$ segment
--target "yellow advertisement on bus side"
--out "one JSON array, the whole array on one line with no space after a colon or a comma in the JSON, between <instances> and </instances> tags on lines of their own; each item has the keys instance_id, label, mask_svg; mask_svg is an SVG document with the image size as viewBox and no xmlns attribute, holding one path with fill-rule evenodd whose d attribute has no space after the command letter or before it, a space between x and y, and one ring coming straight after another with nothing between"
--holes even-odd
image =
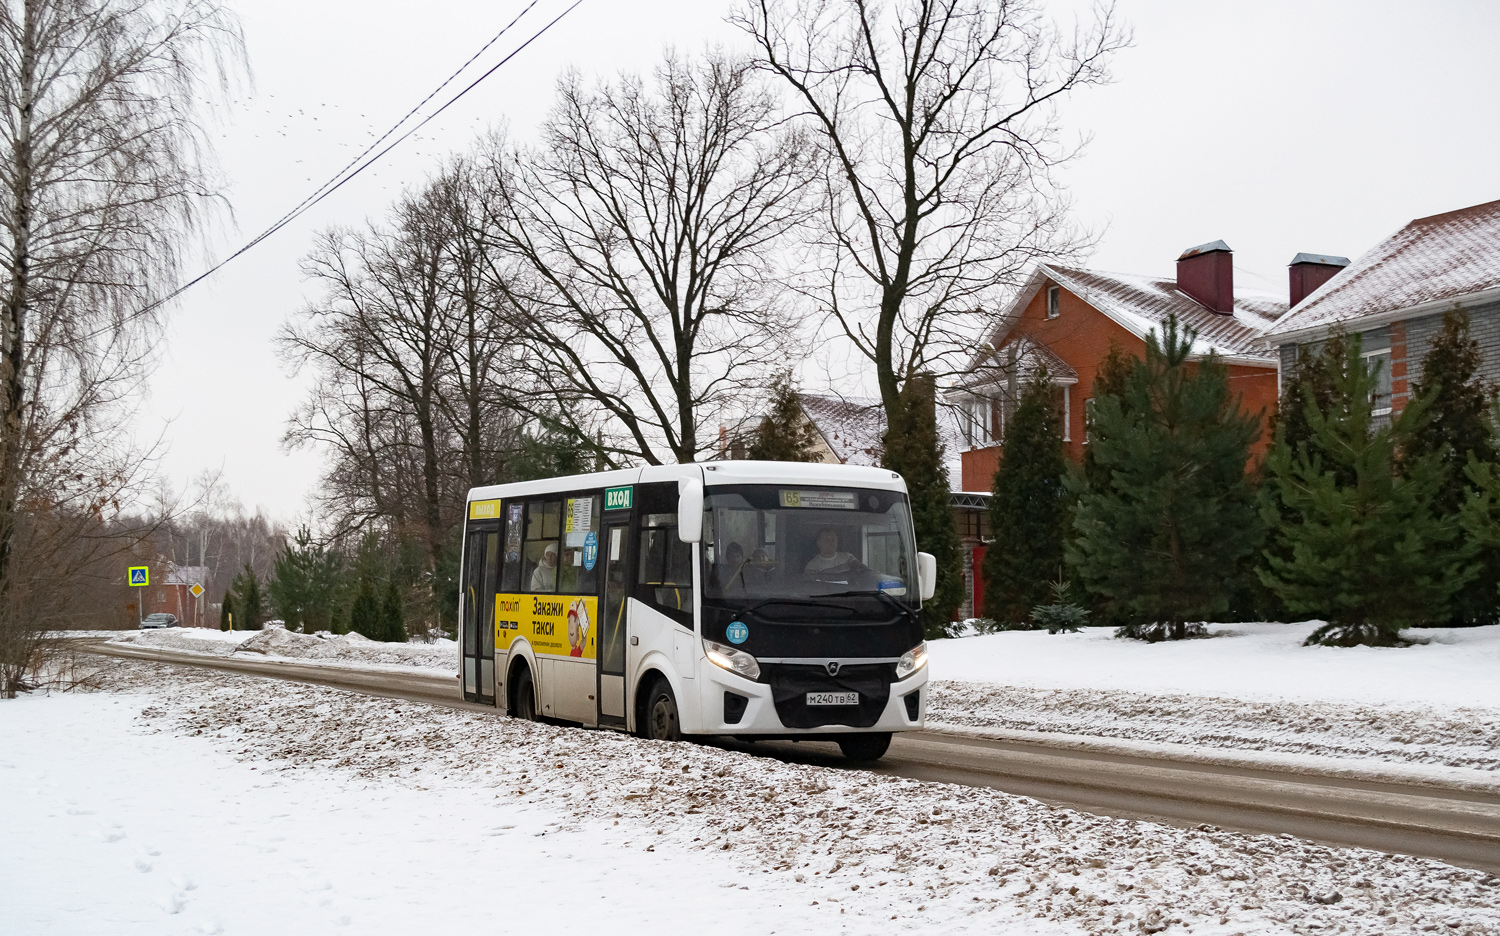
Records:
<instances>
[{"instance_id":1,"label":"yellow advertisement on bus side","mask_svg":"<svg viewBox=\"0 0 1500 936\"><path fill-rule=\"evenodd\" d=\"M594 623L597 618L598 597L555 595L497 594L496 599L496 648L506 648L519 636L527 639L538 654L594 660L597 656Z\"/></svg>"}]
</instances>

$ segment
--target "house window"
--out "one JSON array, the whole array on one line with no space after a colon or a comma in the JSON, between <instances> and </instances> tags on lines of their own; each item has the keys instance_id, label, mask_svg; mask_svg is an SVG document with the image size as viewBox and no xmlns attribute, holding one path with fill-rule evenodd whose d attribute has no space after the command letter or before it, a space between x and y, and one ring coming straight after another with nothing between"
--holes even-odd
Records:
<instances>
[{"instance_id":1,"label":"house window","mask_svg":"<svg viewBox=\"0 0 1500 936\"><path fill-rule=\"evenodd\" d=\"M1089 440L1089 436L1093 427L1095 415L1095 398L1090 397L1084 401L1085 417L1085 432L1083 440L1083 444L1088 444Z\"/></svg>"},{"instance_id":2,"label":"house window","mask_svg":"<svg viewBox=\"0 0 1500 936\"><path fill-rule=\"evenodd\" d=\"M1374 386L1371 399L1373 416L1389 416L1392 411L1392 397L1391 358L1389 348L1366 352L1362 356L1374 379Z\"/></svg>"},{"instance_id":3,"label":"house window","mask_svg":"<svg viewBox=\"0 0 1500 936\"><path fill-rule=\"evenodd\" d=\"M1047 290L1047 318L1051 319L1059 317L1060 312L1060 287L1056 286L1050 286Z\"/></svg>"},{"instance_id":4,"label":"house window","mask_svg":"<svg viewBox=\"0 0 1500 936\"><path fill-rule=\"evenodd\" d=\"M963 434L966 445L972 448L981 447L991 444L994 440L992 428L993 424L992 403L986 398L973 397L964 401L961 407L963 415Z\"/></svg>"}]
</instances>

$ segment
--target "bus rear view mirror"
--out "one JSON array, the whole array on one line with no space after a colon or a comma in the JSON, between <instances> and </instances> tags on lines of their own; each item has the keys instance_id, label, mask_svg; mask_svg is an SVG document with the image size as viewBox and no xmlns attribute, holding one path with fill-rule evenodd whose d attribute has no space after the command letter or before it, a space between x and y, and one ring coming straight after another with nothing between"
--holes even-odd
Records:
<instances>
[{"instance_id":1,"label":"bus rear view mirror","mask_svg":"<svg viewBox=\"0 0 1500 936\"><path fill-rule=\"evenodd\" d=\"M918 574L920 598L924 602L932 598L935 592L937 569L937 563L934 555L926 552L918 552L917 557Z\"/></svg>"},{"instance_id":2,"label":"bus rear view mirror","mask_svg":"<svg viewBox=\"0 0 1500 936\"><path fill-rule=\"evenodd\" d=\"M679 479L678 532L680 540L685 543L691 544L700 542L702 537L704 498L704 487L701 478Z\"/></svg>"}]
</instances>

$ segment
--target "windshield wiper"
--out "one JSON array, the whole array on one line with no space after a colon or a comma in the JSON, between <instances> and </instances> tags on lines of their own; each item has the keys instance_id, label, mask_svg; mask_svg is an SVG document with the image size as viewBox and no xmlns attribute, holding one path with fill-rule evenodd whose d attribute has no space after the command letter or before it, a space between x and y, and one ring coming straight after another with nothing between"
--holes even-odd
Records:
<instances>
[{"instance_id":1,"label":"windshield wiper","mask_svg":"<svg viewBox=\"0 0 1500 936\"><path fill-rule=\"evenodd\" d=\"M912 610L909 606L899 601L893 596L882 590L852 590L839 593L822 594L816 597L825 598L868 596L877 597L899 611L907 612Z\"/></svg>"}]
</instances>

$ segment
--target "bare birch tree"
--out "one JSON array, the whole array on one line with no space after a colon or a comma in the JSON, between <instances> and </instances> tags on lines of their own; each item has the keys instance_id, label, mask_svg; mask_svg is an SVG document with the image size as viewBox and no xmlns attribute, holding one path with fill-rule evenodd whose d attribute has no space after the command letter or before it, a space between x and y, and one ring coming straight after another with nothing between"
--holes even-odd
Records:
<instances>
[{"instance_id":1,"label":"bare birch tree","mask_svg":"<svg viewBox=\"0 0 1500 936\"><path fill-rule=\"evenodd\" d=\"M860 354L873 363L882 401L892 425L899 421L901 384L918 372L943 372L945 358L973 340L980 323L976 310L991 303L1037 259L1067 256L1080 246L1052 171L1071 155L1061 144L1056 104L1071 91L1107 80L1106 62L1125 41L1107 8L1090 29L1065 37L1046 21L1036 0L745 0L731 18L758 46L757 65L780 78L793 95L826 158L820 218L806 290L832 317Z\"/></svg>"},{"instance_id":2,"label":"bare birch tree","mask_svg":"<svg viewBox=\"0 0 1500 936\"><path fill-rule=\"evenodd\" d=\"M200 120L207 93L221 87L242 59L238 23L216 3L189 0L5 0L0 9L0 249L0 517L0 696L16 693L37 628L48 626L51 604L36 605L37 591L22 581L77 553L65 536L41 535L79 523L95 531L136 482L141 459L121 450L116 420L149 364L159 316L155 302L172 284L189 237L215 202L216 180ZM46 486L60 477L72 483L59 488Z\"/></svg>"},{"instance_id":3,"label":"bare birch tree","mask_svg":"<svg viewBox=\"0 0 1500 936\"><path fill-rule=\"evenodd\" d=\"M497 143L489 151L496 195L489 230L498 249L493 256L520 259L520 268L499 270L494 281L520 311L528 353L516 363L527 379L515 406L560 426L610 464L689 462L717 441L700 430L754 386L764 393L764 376L783 365L775 350L789 323L775 288L776 252L785 233L807 218L806 187L811 180L812 154L804 139L781 126L777 105L747 62L712 53L697 62L671 55L657 68L653 84L632 76L588 90L577 72L563 77L539 147L510 150Z\"/></svg>"}]
</instances>

